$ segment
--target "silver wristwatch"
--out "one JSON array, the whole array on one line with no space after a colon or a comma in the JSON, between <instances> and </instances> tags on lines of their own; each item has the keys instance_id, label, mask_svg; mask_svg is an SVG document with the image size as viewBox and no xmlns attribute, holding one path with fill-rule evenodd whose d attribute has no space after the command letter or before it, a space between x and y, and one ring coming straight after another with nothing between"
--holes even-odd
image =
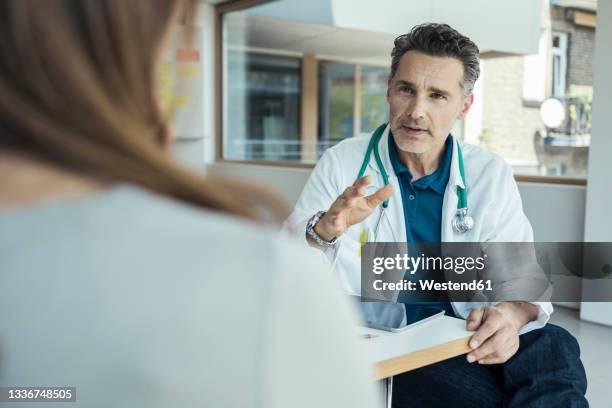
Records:
<instances>
[{"instance_id":1,"label":"silver wristwatch","mask_svg":"<svg viewBox=\"0 0 612 408\"><path fill-rule=\"evenodd\" d=\"M311 238L319 245L323 247L329 247L334 245L337 241L337 237L335 237L330 241L325 240L316 233L315 228L316 224L318 223L320 219L326 212L324 211L318 211L314 216L310 218L307 224L306 233Z\"/></svg>"}]
</instances>

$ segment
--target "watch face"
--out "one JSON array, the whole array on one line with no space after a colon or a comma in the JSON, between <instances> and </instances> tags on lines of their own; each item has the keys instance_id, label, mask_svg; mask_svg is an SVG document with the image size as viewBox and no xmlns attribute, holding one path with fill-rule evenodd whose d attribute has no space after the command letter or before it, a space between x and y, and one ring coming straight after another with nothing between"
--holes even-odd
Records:
<instances>
[{"instance_id":1,"label":"watch face","mask_svg":"<svg viewBox=\"0 0 612 408\"><path fill-rule=\"evenodd\" d=\"M320 219L323 214L321 212L317 212L313 217L312 216L308 223L308 228L313 228Z\"/></svg>"},{"instance_id":2,"label":"watch face","mask_svg":"<svg viewBox=\"0 0 612 408\"><path fill-rule=\"evenodd\" d=\"M312 229L318 220L319 219L315 216L311 218L308 223L308 229Z\"/></svg>"}]
</instances>

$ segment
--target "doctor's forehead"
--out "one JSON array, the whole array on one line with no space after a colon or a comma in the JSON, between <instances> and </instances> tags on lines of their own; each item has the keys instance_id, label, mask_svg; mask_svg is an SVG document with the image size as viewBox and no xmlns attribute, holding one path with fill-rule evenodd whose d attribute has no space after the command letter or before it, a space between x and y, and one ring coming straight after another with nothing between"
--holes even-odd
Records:
<instances>
[{"instance_id":1,"label":"doctor's forehead","mask_svg":"<svg viewBox=\"0 0 612 408\"><path fill-rule=\"evenodd\" d=\"M402 56L393 80L394 83L400 82L409 83L420 89L440 89L455 93L461 93L464 71L462 63L457 58L438 56L432 56L416 51L408 51Z\"/></svg>"}]
</instances>

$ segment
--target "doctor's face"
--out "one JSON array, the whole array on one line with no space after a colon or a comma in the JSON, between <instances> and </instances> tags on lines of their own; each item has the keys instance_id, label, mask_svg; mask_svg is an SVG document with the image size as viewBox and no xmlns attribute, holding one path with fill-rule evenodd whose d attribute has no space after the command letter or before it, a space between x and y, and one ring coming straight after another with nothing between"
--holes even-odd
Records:
<instances>
[{"instance_id":1,"label":"doctor's face","mask_svg":"<svg viewBox=\"0 0 612 408\"><path fill-rule=\"evenodd\" d=\"M395 76L388 81L387 98L390 108L389 122L398 149L403 152L420 154L441 148L456 119L462 119L472 104L473 96L464 97L462 86L464 72L462 62L455 58L430 56L417 51L408 51L401 58Z\"/></svg>"}]
</instances>

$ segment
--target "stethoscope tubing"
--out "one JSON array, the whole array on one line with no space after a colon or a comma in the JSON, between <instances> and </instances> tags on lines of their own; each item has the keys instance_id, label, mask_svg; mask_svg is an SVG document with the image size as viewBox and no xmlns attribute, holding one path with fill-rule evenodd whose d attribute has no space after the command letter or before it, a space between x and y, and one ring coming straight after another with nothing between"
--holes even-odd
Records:
<instances>
[{"instance_id":1,"label":"stethoscope tubing","mask_svg":"<svg viewBox=\"0 0 612 408\"><path fill-rule=\"evenodd\" d=\"M380 157L378 146L387 124L385 123L378 127L373 134L370 140L361 166L357 177L358 179L364 176L368 163L373 152L378 167L381 173L383 180L385 186L389 184L389 176ZM474 224L474 220L468 213L467 190L457 185L457 193L458 199L456 216L452 223L454 230L459 233L464 233L472 229ZM374 234L374 239L376 240L383 215L388 206L389 198L383 202L375 227ZM459 169L464 186L466 185L462 151L460 147L457 143L457 150Z\"/></svg>"}]
</instances>

